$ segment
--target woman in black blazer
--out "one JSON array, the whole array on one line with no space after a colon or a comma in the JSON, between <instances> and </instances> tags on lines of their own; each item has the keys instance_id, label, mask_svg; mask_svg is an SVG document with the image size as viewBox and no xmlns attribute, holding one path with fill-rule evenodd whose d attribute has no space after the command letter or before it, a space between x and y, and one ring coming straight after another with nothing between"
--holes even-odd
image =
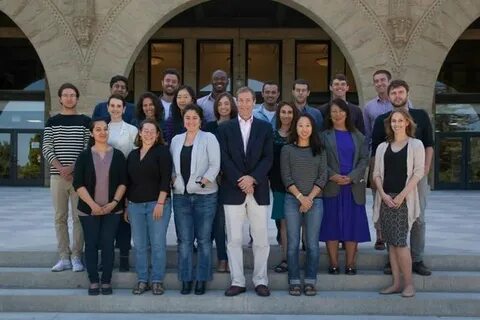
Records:
<instances>
[{"instance_id":1,"label":"woman in black blazer","mask_svg":"<svg viewBox=\"0 0 480 320\"><path fill-rule=\"evenodd\" d=\"M73 185L79 196L78 210L85 240L85 258L90 285L88 291L88 295L98 295L100 292L105 295L112 294L111 278L112 274L114 253L114 240L119 222L124 209L124 202L123 198L126 190L126 161L122 152L108 145L108 126L105 119L91 121L90 129L93 145L82 152L75 163L74 178ZM100 248L103 267L101 279L101 287L98 269L98 252Z\"/></svg>"}]
</instances>

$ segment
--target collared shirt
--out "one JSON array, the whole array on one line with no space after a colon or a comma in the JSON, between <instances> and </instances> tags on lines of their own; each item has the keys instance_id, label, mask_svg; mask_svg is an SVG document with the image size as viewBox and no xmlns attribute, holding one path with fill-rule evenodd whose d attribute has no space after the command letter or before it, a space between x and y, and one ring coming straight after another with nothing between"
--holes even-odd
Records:
<instances>
[{"instance_id":1,"label":"collared shirt","mask_svg":"<svg viewBox=\"0 0 480 320\"><path fill-rule=\"evenodd\" d=\"M276 122L276 118L275 111L273 112L273 116L271 116L271 112L266 109L263 103L262 104L256 105L253 111L253 116L258 119L261 120L265 121L271 124L273 130L275 130Z\"/></svg>"},{"instance_id":2,"label":"collared shirt","mask_svg":"<svg viewBox=\"0 0 480 320\"><path fill-rule=\"evenodd\" d=\"M212 94L212 93L209 94L197 100L197 104L203 109L204 115L204 122L208 122L216 120L216 118L213 109L214 109L214 105L215 99Z\"/></svg>"},{"instance_id":3,"label":"collared shirt","mask_svg":"<svg viewBox=\"0 0 480 320\"><path fill-rule=\"evenodd\" d=\"M388 112L392 111L393 107L389 99L383 100L378 96L373 99L367 102L364 107L363 114L364 121L365 125L365 134L366 138L365 141L368 145L368 149L370 150L372 141L371 142L373 128L375 123L375 119L379 116ZM407 103L408 108L413 108L412 104L409 99Z\"/></svg>"},{"instance_id":4,"label":"collared shirt","mask_svg":"<svg viewBox=\"0 0 480 320\"><path fill-rule=\"evenodd\" d=\"M238 119L242 137L244 147L244 151L246 155L247 147L247 146L251 130L251 128L253 120L253 114L249 119L245 120L238 116Z\"/></svg>"},{"instance_id":5,"label":"collared shirt","mask_svg":"<svg viewBox=\"0 0 480 320\"><path fill-rule=\"evenodd\" d=\"M170 110L171 102L169 102L161 98L160 101L161 99L161 104L163 105L165 114L164 117L165 120L169 118L170 116Z\"/></svg>"},{"instance_id":6,"label":"collared shirt","mask_svg":"<svg viewBox=\"0 0 480 320\"><path fill-rule=\"evenodd\" d=\"M302 109L299 109L301 115L307 113L311 115L315 120L317 127L317 131L319 132L322 130L323 126L323 117L321 112L317 109L306 104Z\"/></svg>"}]
</instances>

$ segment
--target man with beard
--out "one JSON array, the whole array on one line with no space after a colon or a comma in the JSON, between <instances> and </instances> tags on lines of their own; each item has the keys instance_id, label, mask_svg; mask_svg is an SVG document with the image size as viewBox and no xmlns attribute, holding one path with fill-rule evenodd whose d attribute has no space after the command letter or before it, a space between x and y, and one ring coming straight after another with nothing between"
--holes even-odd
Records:
<instances>
[{"instance_id":1,"label":"man with beard","mask_svg":"<svg viewBox=\"0 0 480 320\"><path fill-rule=\"evenodd\" d=\"M212 73L212 89L211 93L197 100L197 104L203 109L204 115L204 119L205 123L216 120L215 115L213 109L214 102L217 96L222 93L225 92L227 87L229 83L228 76L226 72L222 70L217 70Z\"/></svg>"},{"instance_id":2,"label":"man with beard","mask_svg":"<svg viewBox=\"0 0 480 320\"><path fill-rule=\"evenodd\" d=\"M277 83L268 81L263 84L262 91L262 95L264 102L261 104L256 106L253 112L254 117L267 122L271 124L275 130L276 119L275 115L277 106L277 101L280 95L280 91Z\"/></svg>"},{"instance_id":3,"label":"man with beard","mask_svg":"<svg viewBox=\"0 0 480 320\"><path fill-rule=\"evenodd\" d=\"M170 117L170 108L174 95L180 84L180 76L177 70L172 68L166 68L163 73L163 78L161 82L162 86L162 94L160 97L161 102L164 108L165 114L165 120Z\"/></svg>"},{"instance_id":4,"label":"man with beard","mask_svg":"<svg viewBox=\"0 0 480 320\"><path fill-rule=\"evenodd\" d=\"M329 89L331 93L331 100L336 99L341 99L347 102L347 105L350 111L350 116L351 120L356 128L363 134L365 134L365 128L362 111L358 106L351 103L346 100L346 95L349 89L349 87L346 76L343 74L336 74L331 81ZM330 102L327 103L322 105L318 108L322 114L325 119L328 115L326 114Z\"/></svg>"},{"instance_id":5,"label":"man with beard","mask_svg":"<svg viewBox=\"0 0 480 320\"><path fill-rule=\"evenodd\" d=\"M128 94L128 79L121 75L116 75L111 78L110 83L110 95L117 94L121 96L125 99ZM95 106L92 116L92 118L96 119L100 118L109 119L110 117L108 111L107 101L99 103ZM133 104L127 102L125 107L125 111L122 117L125 122L131 124L133 119L134 119L135 107Z\"/></svg>"},{"instance_id":6,"label":"man with beard","mask_svg":"<svg viewBox=\"0 0 480 320\"><path fill-rule=\"evenodd\" d=\"M425 175L419 182L417 186L418 190L420 205L420 215L414 223L411 229L410 242L412 261L412 271L420 275L427 276L431 275L430 269L425 266L423 262L423 258L425 243L425 214L427 195L430 189L428 183L428 174L430 169L433 156L433 146L434 146L432 126L428 115L424 110L408 108L408 100L409 86L404 80L393 80L388 87L387 91L389 98L394 110L403 109L409 112L415 122L416 126L415 137L423 142L425 150ZM386 138L384 121L392 112L388 112L377 117L375 121L372 134L372 158L375 158L375 153L377 148ZM388 262L384 269L385 274L391 272Z\"/></svg>"},{"instance_id":7,"label":"man with beard","mask_svg":"<svg viewBox=\"0 0 480 320\"><path fill-rule=\"evenodd\" d=\"M295 106L297 107L301 114L309 113L315 120L317 127L319 131L323 128L323 117L320 111L315 108L308 105L307 99L310 94L309 85L307 81L303 79L298 79L294 81L292 89L292 94L294 101Z\"/></svg>"}]
</instances>

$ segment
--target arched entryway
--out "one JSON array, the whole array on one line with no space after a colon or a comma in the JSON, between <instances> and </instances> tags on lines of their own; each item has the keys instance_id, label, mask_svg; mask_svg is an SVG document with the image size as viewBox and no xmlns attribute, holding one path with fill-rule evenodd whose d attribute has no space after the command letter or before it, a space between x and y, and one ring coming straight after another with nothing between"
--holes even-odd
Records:
<instances>
[{"instance_id":1,"label":"arched entryway","mask_svg":"<svg viewBox=\"0 0 480 320\"><path fill-rule=\"evenodd\" d=\"M10 32L0 37L0 93L0 185L44 185L44 166L41 154L41 137L47 115L45 104L45 94L47 90L47 85L43 65L35 49L22 31L7 15L0 11L0 27L4 30L9 27Z\"/></svg>"}]
</instances>

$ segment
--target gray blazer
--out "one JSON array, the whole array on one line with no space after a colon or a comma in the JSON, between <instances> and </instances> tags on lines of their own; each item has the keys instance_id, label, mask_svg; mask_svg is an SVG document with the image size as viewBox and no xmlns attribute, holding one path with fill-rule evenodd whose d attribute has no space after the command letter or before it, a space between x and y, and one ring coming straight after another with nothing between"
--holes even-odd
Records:
<instances>
[{"instance_id":1,"label":"gray blazer","mask_svg":"<svg viewBox=\"0 0 480 320\"><path fill-rule=\"evenodd\" d=\"M193 142L193 146L191 158L191 174L189 179L186 183L187 191L192 194L208 194L217 192L218 188L216 178L220 169L220 149L219 144L215 136L211 133L205 132L200 130L197 134ZM170 145L170 151L172 155L173 167L172 177L175 181L173 185L173 193L183 194L185 187L185 183L181 174L180 161L180 154L186 137L186 133L175 135ZM202 177L204 177L210 181L204 188L194 182Z\"/></svg>"},{"instance_id":2,"label":"gray blazer","mask_svg":"<svg viewBox=\"0 0 480 320\"><path fill-rule=\"evenodd\" d=\"M364 145L364 135L357 130L351 133L355 147L353 170L348 175L352 181L352 191L356 204L363 205L366 201L366 188L365 173L369 161L368 152ZM321 135L322 142L325 147L327 155L328 178L340 172L335 133L333 129L330 129L323 132ZM329 180L326 185L323 191L323 197L335 197L340 191L340 186L334 182Z\"/></svg>"}]
</instances>

